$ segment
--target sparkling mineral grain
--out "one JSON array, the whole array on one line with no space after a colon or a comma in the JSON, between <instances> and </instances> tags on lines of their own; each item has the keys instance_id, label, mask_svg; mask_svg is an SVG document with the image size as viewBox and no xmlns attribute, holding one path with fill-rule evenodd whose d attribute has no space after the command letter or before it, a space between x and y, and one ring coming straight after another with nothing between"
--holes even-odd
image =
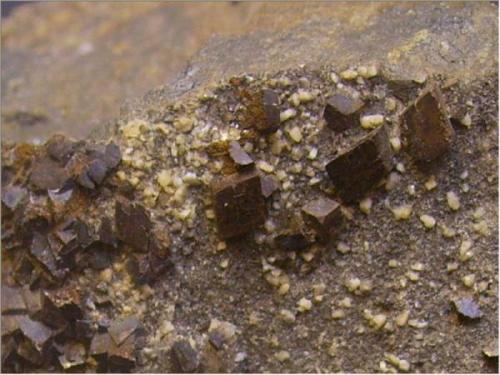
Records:
<instances>
[{"instance_id":1,"label":"sparkling mineral grain","mask_svg":"<svg viewBox=\"0 0 500 375\"><path fill-rule=\"evenodd\" d=\"M385 127L381 126L370 133L348 149L337 156L326 165L326 169L339 195L344 201L349 202L361 199L367 191L379 182L391 169L393 165L392 152L386 132Z\"/></svg>"}]
</instances>

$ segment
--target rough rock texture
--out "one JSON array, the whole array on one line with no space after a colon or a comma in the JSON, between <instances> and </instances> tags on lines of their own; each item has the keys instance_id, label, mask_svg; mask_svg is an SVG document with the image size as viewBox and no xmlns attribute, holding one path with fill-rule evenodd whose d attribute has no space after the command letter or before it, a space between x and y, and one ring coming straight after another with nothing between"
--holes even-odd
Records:
<instances>
[{"instance_id":1,"label":"rough rock texture","mask_svg":"<svg viewBox=\"0 0 500 375\"><path fill-rule=\"evenodd\" d=\"M233 39L215 39L192 61L191 68L172 85L150 92L142 102L130 108L111 126L96 132L94 137L112 138L122 151L122 162L94 191L75 185L68 207L53 210L45 192L34 192L26 182L34 160L49 150L22 145L3 145L2 185L28 190L29 199L7 199L9 210L2 220L2 283L15 289L20 284L38 289L67 288L81 295L82 318L67 318L71 327L90 321L87 344L104 336L105 348L90 345L89 370L99 369L103 354L111 357L109 370L134 368L142 372L179 371L179 357L190 367L236 372L496 372L491 341L498 342L498 162L497 9L495 4L441 4L431 3L395 5L383 4L334 7L323 4L283 6L275 3L262 8L261 31ZM326 244L306 238L307 225L299 220L304 203L322 198L339 199L324 169L326 163L368 133L361 126L338 134L326 127L322 117L327 98L341 86L357 91L366 104L361 115L381 115L386 126L395 166L383 182L369 194L370 211L353 204L341 206L344 225L338 237ZM237 170L227 151L230 141L237 141L253 158L260 174L276 178L279 189L265 200L268 216L263 226L252 230L244 239L219 240L211 191L212 182ZM82 264L77 256L100 253L98 234L104 218L113 218L118 193L145 207L159 233L167 233L168 257L153 264L171 264L150 284L135 283L126 265L135 252L122 241L110 253L110 263L103 269ZM401 115L428 80L440 85L457 136L446 152L427 165L418 164L402 140ZM26 363L31 334L21 305L1 317L8 331L2 333L2 360L10 371L61 371L61 362L41 363L38 355ZM238 93L272 88L280 97L281 124L274 134L268 135L238 126L245 110ZM62 257L55 268L70 268L62 288L25 253L35 231L50 242L45 248ZM130 336L117 348L107 331L116 320L133 315L144 325L145 336ZM483 315L472 324L464 324L449 302L472 297ZM62 245L51 236L60 231L68 217L73 218L78 246ZM301 234L308 244L288 250L275 247L281 233ZM225 339L221 350L209 350L210 333L217 330ZM406 219L396 220L393 207L409 207ZM459 197L459 209L451 209L447 197L451 190ZM373 63L378 73L369 78L358 79L353 72L362 76ZM172 356L176 342L192 349ZM423 226L421 216L433 219L434 226ZM11 317L21 316L25 334ZM190 124L187 131L177 129L176 124ZM40 326L43 340L48 332Z\"/></svg>"}]
</instances>

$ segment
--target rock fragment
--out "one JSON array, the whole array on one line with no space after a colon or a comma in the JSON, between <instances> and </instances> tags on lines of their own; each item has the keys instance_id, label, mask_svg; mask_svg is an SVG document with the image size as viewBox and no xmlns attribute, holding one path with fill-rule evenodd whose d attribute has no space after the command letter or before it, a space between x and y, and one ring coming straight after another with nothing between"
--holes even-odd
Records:
<instances>
[{"instance_id":1,"label":"rock fragment","mask_svg":"<svg viewBox=\"0 0 500 375\"><path fill-rule=\"evenodd\" d=\"M234 141L231 141L229 147L229 154L232 160L240 167L248 167L254 164L254 161L246 151L242 148L238 142Z\"/></svg>"},{"instance_id":2,"label":"rock fragment","mask_svg":"<svg viewBox=\"0 0 500 375\"><path fill-rule=\"evenodd\" d=\"M299 232L293 232L289 231L278 235L275 237L274 242L277 247L283 250L290 251L297 251L304 250L312 244L307 237L303 234Z\"/></svg>"},{"instance_id":3,"label":"rock fragment","mask_svg":"<svg viewBox=\"0 0 500 375\"><path fill-rule=\"evenodd\" d=\"M130 335L134 333L137 328L138 328L140 323L138 319L134 315L126 318L122 319L115 320L111 325L108 330L111 337L118 346L122 344Z\"/></svg>"},{"instance_id":4,"label":"rock fragment","mask_svg":"<svg viewBox=\"0 0 500 375\"><path fill-rule=\"evenodd\" d=\"M6 336L12 335L17 332L18 332L20 328L19 325L18 320L18 316L14 315L3 315L2 313L1 322L1 328L2 344L5 339Z\"/></svg>"},{"instance_id":5,"label":"rock fragment","mask_svg":"<svg viewBox=\"0 0 500 375\"><path fill-rule=\"evenodd\" d=\"M115 206L115 221L117 236L120 240L134 248L138 251L147 252L149 247L149 237L152 225L148 214L145 208L138 203L132 202L120 196L116 201Z\"/></svg>"},{"instance_id":6,"label":"rock fragment","mask_svg":"<svg viewBox=\"0 0 500 375\"><path fill-rule=\"evenodd\" d=\"M76 142L72 141L65 136L60 134L56 134L49 139L46 144L47 153L54 160L59 162L63 165L69 160L75 151L77 146Z\"/></svg>"},{"instance_id":7,"label":"rock fragment","mask_svg":"<svg viewBox=\"0 0 500 375\"><path fill-rule=\"evenodd\" d=\"M264 198L262 194L261 180L259 175L254 171L247 173L236 173L215 182L212 187L214 207L218 232L221 238L225 239L242 235L247 233L256 228L264 223L267 215Z\"/></svg>"},{"instance_id":8,"label":"rock fragment","mask_svg":"<svg viewBox=\"0 0 500 375\"><path fill-rule=\"evenodd\" d=\"M339 202L327 198L319 198L308 203L302 207L302 211L305 221L311 225L317 232L319 237L323 239L328 239L331 234L337 229L338 229L342 222L342 215Z\"/></svg>"},{"instance_id":9,"label":"rock fragment","mask_svg":"<svg viewBox=\"0 0 500 375\"><path fill-rule=\"evenodd\" d=\"M277 179L273 176L269 175L263 175L265 176L261 176L261 186L262 194L265 198L269 198L273 193L279 189L279 183Z\"/></svg>"},{"instance_id":10,"label":"rock fragment","mask_svg":"<svg viewBox=\"0 0 500 375\"><path fill-rule=\"evenodd\" d=\"M493 339L484 347L483 347L482 351L485 356L490 359L494 359L498 360L498 341L497 339Z\"/></svg>"},{"instance_id":11,"label":"rock fragment","mask_svg":"<svg viewBox=\"0 0 500 375\"><path fill-rule=\"evenodd\" d=\"M199 361L198 354L191 346L188 342L184 341L176 341L173 345L171 351L171 358L176 370L177 371L185 373L192 373L196 371L199 365Z\"/></svg>"},{"instance_id":12,"label":"rock fragment","mask_svg":"<svg viewBox=\"0 0 500 375\"><path fill-rule=\"evenodd\" d=\"M19 324L19 327L22 333L34 346L36 350L40 352L46 348L49 341L53 335L53 331L47 326L42 323L33 320L28 317L23 315L18 317L17 320Z\"/></svg>"},{"instance_id":13,"label":"rock fragment","mask_svg":"<svg viewBox=\"0 0 500 375\"><path fill-rule=\"evenodd\" d=\"M43 235L41 233L35 232L30 249L30 253L32 257L32 260L43 268L43 270L47 272L53 280L60 281L64 278L67 273L67 269L60 269L58 266L56 257L54 255L47 238Z\"/></svg>"},{"instance_id":14,"label":"rock fragment","mask_svg":"<svg viewBox=\"0 0 500 375\"><path fill-rule=\"evenodd\" d=\"M483 314L478 305L474 302L472 298L461 298L453 300L453 305L459 316L465 319L471 320L475 320L481 318Z\"/></svg>"},{"instance_id":15,"label":"rock fragment","mask_svg":"<svg viewBox=\"0 0 500 375\"><path fill-rule=\"evenodd\" d=\"M383 177L390 171L393 165L392 157L392 153L384 125L370 132L370 133L341 154L337 156L326 165L326 169L339 195L345 202L349 202L361 199L367 191L375 185Z\"/></svg>"},{"instance_id":16,"label":"rock fragment","mask_svg":"<svg viewBox=\"0 0 500 375\"><path fill-rule=\"evenodd\" d=\"M69 178L67 171L57 162L48 157L43 157L34 161L30 178L30 182L37 188L41 190L54 189L59 189L64 185Z\"/></svg>"},{"instance_id":17,"label":"rock fragment","mask_svg":"<svg viewBox=\"0 0 500 375\"><path fill-rule=\"evenodd\" d=\"M2 282L1 291L1 311L2 315L7 314L18 314L26 312L26 305L21 293L21 288L11 287Z\"/></svg>"},{"instance_id":18,"label":"rock fragment","mask_svg":"<svg viewBox=\"0 0 500 375\"><path fill-rule=\"evenodd\" d=\"M407 136L413 156L417 161L430 161L441 155L448 150L454 137L454 132L448 117L445 106L438 86L429 86L405 111L402 116L407 129Z\"/></svg>"},{"instance_id":19,"label":"rock fragment","mask_svg":"<svg viewBox=\"0 0 500 375\"><path fill-rule=\"evenodd\" d=\"M27 195L27 191L25 188L18 186L10 186L8 187L2 188L2 193L1 198L2 202L6 207L12 211L14 211L24 199Z\"/></svg>"},{"instance_id":20,"label":"rock fragment","mask_svg":"<svg viewBox=\"0 0 500 375\"><path fill-rule=\"evenodd\" d=\"M89 351L91 355L95 357L102 367L102 371L117 372L130 371L135 364L135 337L132 335L127 338L121 345L116 345L116 344L109 333L106 332L102 333L97 333L92 339Z\"/></svg>"},{"instance_id":21,"label":"rock fragment","mask_svg":"<svg viewBox=\"0 0 500 375\"><path fill-rule=\"evenodd\" d=\"M58 358L59 362L64 370L74 369L85 364L86 360L86 350L84 344L76 341L69 341L63 345L62 350L62 354Z\"/></svg>"},{"instance_id":22,"label":"rock fragment","mask_svg":"<svg viewBox=\"0 0 500 375\"><path fill-rule=\"evenodd\" d=\"M359 111L363 106L364 104L362 100L345 93L338 92L328 99L324 111L323 116L329 128L337 132L342 132L350 128L356 128L359 124Z\"/></svg>"},{"instance_id":23,"label":"rock fragment","mask_svg":"<svg viewBox=\"0 0 500 375\"><path fill-rule=\"evenodd\" d=\"M249 101L246 107L246 110L244 114L243 122L245 127L252 127L263 133L271 133L276 131L280 124L280 102L278 94L274 90L265 89L255 93L249 94Z\"/></svg>"}]
</instances>

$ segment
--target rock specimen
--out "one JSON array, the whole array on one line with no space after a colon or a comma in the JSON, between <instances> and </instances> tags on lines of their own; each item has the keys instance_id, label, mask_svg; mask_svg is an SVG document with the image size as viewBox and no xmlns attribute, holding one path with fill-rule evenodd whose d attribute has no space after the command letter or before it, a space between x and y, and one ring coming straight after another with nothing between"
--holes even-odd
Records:
<instances>
[{"instance_id":1,"label":"rock specimen","mask_svg":"<svg viewBox=\"0 0 500 375\"><path fill-rule=\"evenodd\" d=\"M448 150L454 137L454 132L448 117L444 102L441 96L441 92L437 86L429 85L423 92L405 111L402 116L407 129L407 137L413 157L418 161L430 161L441 155Z\"/></svg>"},{"instance_id":2,"label":"rock specimen","mask_svg":"<svg viewBox=\"0 0 500 375\"><path fill-rule=\"evenodd\" d=\"M328 198L320 198L307 203L302 207L302 211L305 221L315 229L319 237L324 240L328 239L333 232L341 225L342 219L341 207L339 203Z\"/></svg>"},{"instance_id":3,"label":"rock specimen","mask_svg":"<svg viewBox=\"0 0 500 375\"><path fill-rule=\"evenodd\" d=\"M236 173L221 179L213 184L213 198L218 232L221 238L229 238L239 236L247 233L261 225L265 222L267 213L264 198L262 194L261 179L257 172L253 171L245 173Z\"/></svg>"},{"instance_id":4,"label":"rock specimen","mask_svg":"<svg viewBox=\"0 0 500 375\"><path fill-rule=\"evenodd\" d=\"M359 125L359 111L363 106L364 104L362 100L345 93L338 92L333 95L327 100L323 115L324 118L329 128L337 132L341 132Z\"/></svg>"},{"instance_id":5,"label":"rock specimen","mask_svg":"<svg viewBox=\"0 0 500 375\"><path fill-rule=\"evenodd\" d=\"M384 176L390 171L393 165L392 156L392 152L384 125L371 132L348 149L337 156L326 165L326 169L340 197L346 202L354 201L359 199Z\"/></svg>"}]
</instances>

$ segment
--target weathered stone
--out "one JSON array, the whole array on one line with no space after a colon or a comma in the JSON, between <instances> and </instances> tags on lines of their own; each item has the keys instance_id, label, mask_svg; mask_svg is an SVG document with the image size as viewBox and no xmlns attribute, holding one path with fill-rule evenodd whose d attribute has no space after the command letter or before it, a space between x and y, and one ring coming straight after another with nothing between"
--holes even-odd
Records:
<instances>
[{"instance_id":1,"label":"weathered stone","mask_svg":"<svg viewBox=\"0 0 500 375\"><path fill-rule=\"evenodd\" d=\"M65 245L69 245L72 241L76 241L78 237L78 233L74 227L75 221L71 220L68 221L64 223L55 230L55 234L60 241Z\"/></svg>"},{"instance_id":2,"label":"weathered stone","mask_svg":"<svg viewBox=\"0 0 500 375\"><path fill-rule=\"evenodd\" d=\"M1 367L3 373L15 372L13 367L12 369L12 364L15 360L15 355L17 344L16 337L10 335L2 338L1 343ZM2 337L4 330L3 323L2 325Z\"/></svg>"},{"instance_id":3,"label":"weathered stone","mask_svg":"<svg viewBox=\"0 0 500 375\"><path fill-rule=\"evenodd\" d=\"M35 232L30 249L30 254L32 255L32 259L46 271L54 281L61 281L65 277L67 273L67 269L60 269L57 264L57 261L50 246L46 236L42 235L41 233Z\"/></svg>"},{"instance_id":4,"label":"weathered stone","mask_svg":"<svg viewBox=\"0 0 500 375\"><path fill-rule=\"evenodd\" d=\"M75 185L73 181L69 181L62 187L60 189L48 190L48 195L53 206L56 211L61 212L63 211L67 203L72 199Z\"/></svg>"},{"instance_id":5,"label":"weathered stone","mask_svg":"<svg viewBox=\"0 0 500 375\"><path fill-rule=\"evenodd\" d=\"M344 201L349 202L357 200L363 197L365 193L377 183L390 171L393 165L392 156L392 152L384 125L371 132L347 150L338 155L326 165L326 169L339 195Z\"/></svg>"},{"instance_id":6,"label":"weathered stone","mask_svg":"<svg viewBox=\"0 0 500 375\"><path fill-rule=\"evenodd\" d=\"M200 372L213 374L216 373L226 373L228 372L225 366L220 353L210 344L206 344L203 349L200 360L199 369Z\"/></svg>"},{"instance_id":7,"label":"weathered stone","mask_svg":"<svg viewBox=\"0 0 500 375\"><path fill-rule=\"evenodd\" d=\"M135 359L136 339L134 335L130 335L120 346L112 345L108 353L108 368L109 372L130 372L135 365Z\"/></svg>"},{"instance_id":8,"label":"weathered stone","mask_svg":"<svg viewBox=\"0 0 500 375\"><path fill-rule=\"evenodd\" d=\"M246 167L250 166L254 164L254 161L250 156L240 145L237 141L231 141L230 143L229 150L229 154L232 160L240 167Z\"/></svg>"},{"instance_id":9,"label":"weathered stone","mask_svg":"<svg viewBox=\"0 0 500 375\"><path fill-rule=\"evenodd\" d=\"M30 317L34 318L39 315L43 308L43 295L41 289L32 290L28 287L24 287L21 292L23 299L27 309L27 311Z\"/></svg>"},{"instance_id":10,"label":"weathered stone","mask_svg":"<svg viewBox=\"0 0 500 375\"><path fill-rule=\"evenodd\" d=\"M115 223L118 239L138 250L138 251L147 252L149 248L149 237L152 225L148 214L145 208L138 203L134 203L120 197L116 200L115 207Z\"/></svg>"},{"instance_id":11,"label":"weathered stone","mask_svg":"<svg viewBox=\"0 0 500 375\"><path fill-rule=\"evenodd\" d=\"M266 198L270 197L273 193L279 189L279 183L277 179L273 176L267 175L263 175L265 176L261 176L261 183L262 195Z\"/></svg>"},{"instance_id":12,"label":"weathered stone","mask_svg":"<svg viewBox=\"0 0 500 375\"><path fill-rule=\"evenodd\" d=\"M117 167L121 161L121 152L119 148L114 142L110 142L110 143L106 145L104 155L104 160L109 170Z\"/></svg>"},{"instance_id":13,"label":"weathered stone","mask_svg":"<svg viewBox=\"0 0 500 375\"><path fill-rule=\"evenodd\" d=\"M288 251L298 251L303 250L310 246L311 244L310 240L302 233L296 232L287 232L279 235L275 237L274 241L276 246L281 249Z\"/></svg>"},{"instance_id":14,"label":"weathered stone","mask_svg":"<svg viewBox=\"0 0 500 375\"><path fill-rule=\"evenodd\" d=\"M109 333L105 332L103 333L97 333L93 338L91 342L89 353L97 359L101 364L105 366L105 370L122 372L131 370L135 364L135 358L134 354L135 346L135 339L134 335L130 335L121 345L117 345Z\"/></svg>"},{"instance_id":15,"label":"weathered stone","mask_svg":"<svg viewBox=\"0 0 500 375\"><path fill-rule=\"evenodd\" d=\"M127 268L136 284L152 283L160 276L171 266L171 262L162 258L160 258L152 253L148 254L135 254L131 255L127 263Z\"/></svg>"},{"instance_id":16,"label":"weathered stone","mask_svg":"<svg viewBox=\"0 0 500 375\"><path fill-rule=\"evenodd\" d=\"M278 94L274 90L265 89L260 92L249 94L249 98L244 116L243 123L245 127L251 127L263 133L271 133L277 130L280 124L280 102Z\"/></svg>"},{"instance_id":17,"label":"weathered stone","mask_svg":"<svg viewBox=\"0 0 500 375\"><path fill-rule=\"evenodd\" d=\"M26 316L20 316L17 318L19 325L19 327L24 336L31 342L38 351L42 351L46 346L46 345L53 334L53 331L49 327L42 323L37 321L33 320Z\"/></svg>"},{"instance_id":18,"label":"weathered stone","mask_svg":"<svg viewBox=\"0 0 500 375\"><path fill-rule=\"evenodd\" d=\"M42 190L53 189L59 189L64 185L69 178L69 176L65 169L55 161L47 157L34 160L30 177L30 182L37 188Z\"/></svg>"},{"instance_id":19,"label":"weathered stone","mask_svg":"<svg viewBox=\"0 0 500 375\"><path fill-rule=\"evenodd\" d=\"M152 229L150 238L149 249L151 255L160 259L166 259L170 253L171 238L169 233L166 228L162 228L157 225Z\"/></svg>"},{"instance_id":20,"label":"weathered stone","mask_svg":"<svg viewBox=\"0 0 500 375\"><path fill-rule=\"evenodd\" d=\"M453 304L459 316L466 319L473 320L481 318L483 314L478 305L470 298L461 298L453 300Z\"/></svg>"},{"instance_id":21,"label":"weathered stone","mask_svg":"<svg viewBox=\"0 0 500 375\"><path fill-rule=\"evenodd\" d=\"M25 188L18 186L11 186L9 187L2 188L2 203L10 210L14 211L27 195L27 191Z\"/></svg>"},{"instance_id":22,"label":"weathered stone","mask_svg":"<svg viewBox=\"0 0 500 375\"><path fill-rule=\"evenodd\" d=\"M487 345L483 347L482 351L485 356L490 359L493 359L498 360L498 339L492 339Z\"/></svg>"},{"instance_id":23,"label":"weathered stone","mask_svg":"<svg viewBox=\"0 0 500 375\"><path fill-rule=\"evenodd\" d=\"M76 142L72 141L65 136L60 134L56 134L49 139L46 144L46 147L48 155L63 165L69 160L75 151L77 144Z\"/></svg>"},{"instance_id":24,"label":"weathered stone","mask_svg":"<svg viewBox=\"0 0 500 375\"><path fill-rule=\"evenodd\" d=\"M267 215L264 198L262 192L260 177L255 171L248 173L237 173L226 177L214 183L213 188L214 211L215 211L218 232L221 238L227 238L239 236L247 233L251 231L264 223Z\"/></svg>"},{"instance_id":25,"label":"weathered stone","mask_svg":"<svg viewBox=\"0 0 500 375\"><path fill-rule=\"evenodd\" d=\"M40 349L36 347L34 343L30 339L25 336L21 336L18 340L17 346L16 348L16 352L18 356L32 365L39 366L43 365L44 358L44 354L46 354L46 350L48 347L48 345Z\"/></svg>"},{"instance_id":26,"label":"weathered stone","mask_svg":"<svg viewBox=\"0 0 500 375\"><path fill-rule=\"evenodd\" d=\"M225 342L225 338L224 337L221 333L216 330L211 332L210 331L208 338L211 345L217 350L221 350L223 347Z\"/></svg>"},{"instance_id":27,"label":"weathered stone","mask_svg":"<svg viewBox=\"0 0 500 375\"><path fill-rule=\"evenodd\" d=\"M17 314L26 312L26 305L21 293L22 289L21 288L11 287L2 282L1 291L1 314Z\"/></svg>"},{"instance_id":28,"label":"weathered stone","mask_svg":"<svg viewBox=\"0 0 500 375\"><path fill-rule=\"evenodd\" d=\"M92 243L94 242L94 238L90 232L89 227L85 222L77 220L72 226L75 231L76 231L77 235L77 240L79 244L82 248L86 248L87 247Z\"/></svg>"},{"instance_id":29,"label":"weathered stone","mask_svg":"<svg viewBox=\"0 0 500 375\"><path fill-rule=\"evenodd\" d=\"M184 373L192 373L196 371L199 365L199 361L198 354L191 346L188 342L184 341L176 341L173 345L171 349L171 357L176 371Z\"/></svg>"},{"instance_id":30,"label":"weathered stone","mask_svg":"<svg viewBox=\"0 0 500 375\"><path fill-rule=\"evenodd\" d=\"M302 211L305 221L313 227L317 232L319 237L323 239L327 240L334 231L338 229L342 222L342 216L341 207L339 203L333 200L326 198L319 198L308 203L302 207Z\"/></svg>"},{"instance_id":31,"label":"weathered stone","mask_svg":"<svg viewBox=\"0 0 500 375\"><path fill-rule=\"evenodd\" d=\"M397 78L388 77L387 85L392 94L403 102L406 103L412 99L414 99L416 96L420 85L413 81L414 80Z\"/></svg>"},{"instance_id":32,"label":"weathered stone","mask_svg":"<svg viewBox=\"0 0 500 375\"><path fill-rule=\"evenodd\" d=\"M4 340L4 336L6 336L11 335L15 333L20 329L18 321L18 316L16 315L3 315L1 318L1 331L2 341Z\"/></svg>"},{"instance_id":33,"label":"weathered stone","mask_svg":"<svg viewBox=\"0 0 500 375\"><path fill-rule=\"evenodd\" d=\"M109 333L105 332L106 333L96 333L92 339L89 351L90 355L94 356L105 355L109 352L112 346L116 346Z\"/></svg>"},{"instance_id":34,"label":"weathered stone","mask_svg":"<svg viewBox=\"0 0 500 375\"><path fill-rule=\"evenodd\" d=\"M96 185L100 185L103 181L106 176L108 169L106 164L104 160L99 159L95 159L89 165L87 173L90 178Z\"/></svg>"},{"instance_id":35,"label":"weathered stone","mask_svg":"<svg viewBox=\"0 0 500 375\"><path fill-rule=\"evenodd\" d=\"M337 92L327 100L323 115L324 118L329 128L337 132L341 132L351 128L359 127L359 111L363 106L364 104L362 100L346 93Z\"/></svg>"},{"instance_id":36,"label":"weathered stone","mask_svg":"<svg viewBox=\"0 0 500 375\"><path fill-rule=\"evenodd\" d=\"M79 340L83 340L85 341L89 340L93 337L94 333L94 328L92 324L92 321L88 319L77 319L74 323L75 339Z\"/></svg>"},{"instance_id":37,"label":"weathered stone","mask_svg":"<svg viewBox=\"0 0 500 375\"><path fill-rule=\"evenodd\" d=\"M447 111L438 87L431 85L425 89L423 93L406 109L402 116L406 125L407 135L408 140L413 157L419 161L430 161L441 155L449 149L454 137L454 131L448 118Z\"/></svg>"},{"instance_id":38,"label":"weathered stone","mask_svg":"<svg viewBox=\"0 0 500 375\"><path fill-rule=\"evenodd\" d=\"M113 225L111 219L110 219L106 217L102 219L101 224L99 228L99 241L106 245L113 246L111 247L116 247L117 243L117 239L115 234L114 232Z\"/></svg>"},{"instance_id":39,"label":"weathered stone","mask_svg":"<svg viewBox=\"0 0 500 375\"><path fill-rule=\"evenodd\" d=\"M90 177L87 170L83 170L76 178L76 181L79 185L83 187L91 190L95 189L96 186L94 182Z\"/></svg>"},{"instance_id":40,"label":"weathered stone","mask_svg":"<svg viewBox=\"0 0 500 375\"><path fill-rule=\"evenodd\" d=\"M58 358L59 362L65 371L66 370L73 369L80 366L84 365L86 360L86 350L84 344L74 341L69 341L63 345L62 350L62 354Z\"/></svg>"},{"instance_id":41,"label":"weathered stone","mask_svg":"<svg viewBox=\"0 0 500 375\"><path fill-rule=\"evenodd\" d=\"M122 319L115 320L111 325L108 330L110 335L114 341L118 346L122 344L139 326L140 322L135 316L129 316L129 317Z\"/></svg>"}]
</instances>

